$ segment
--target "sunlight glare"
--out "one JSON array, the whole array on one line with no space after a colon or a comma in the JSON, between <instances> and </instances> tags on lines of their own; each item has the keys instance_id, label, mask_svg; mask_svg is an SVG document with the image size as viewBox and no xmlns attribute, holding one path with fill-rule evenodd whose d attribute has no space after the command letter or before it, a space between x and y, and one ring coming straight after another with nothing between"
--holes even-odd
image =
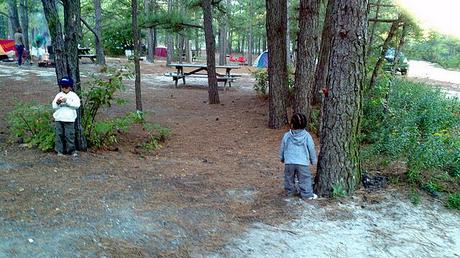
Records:
<instances>
[{"instance_id":1,"label":"sunlight glare","mask_svg":"<svg viewBox=\"0 0 460 258\"><path fill-rule=\"evenodd\" d=\"M441 33L446 34L460 38L460 0L438 0L434 1L430 0L396 0L397 4L405 9L416 18L422 28L437 31Z\"/></svg>"}]
</instances>

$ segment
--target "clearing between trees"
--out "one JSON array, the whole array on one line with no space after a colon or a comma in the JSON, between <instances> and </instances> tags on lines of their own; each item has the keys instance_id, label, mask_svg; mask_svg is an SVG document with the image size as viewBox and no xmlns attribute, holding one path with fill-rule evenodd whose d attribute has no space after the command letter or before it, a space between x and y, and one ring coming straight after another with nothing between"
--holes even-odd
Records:
<instances>
[{"instance_id":1,"label":"clearing between trees","mask_svg":"<svg viewBox=\"0 0 460 258\"><path fill-rule=\"evenodd\" d=\"M173 133L162 148L152 153L147 152L138 146L144 134L138 127L122 135L118 144L109 150L81 153L79 159L59 158L53 153L45 153L10 142L5 116L20 101L34 101L45 104L50 103L57 90L54 68L21 68L0 64L0 151L0 257L95 257L228 257L331 257L391 257L398 256L423 257L460 257L460 218L458 212L445 209L434 200L414 207L403 192L391 186L386 189L370 192L361 189L352 197L335 200L322 199L306 203L296 199L286 199L283 195L283 167L277 157L279 141L287 128L277 130L267 129L267 103L250 90L254 82L246 68L241 69L243 76L233 84L229 91L220 92L221 105L208 105L207 80L187 81L190 85L174 88L172 79L161 76L169 70L162 61L155 64L142 64L142 96L146 119L170 128ZM111 116L135 110L133 81L127 81L128 89L119 96L130 101L125 106L117 105L105 110L103 116ZM98 70L94 64L81 65L85 81L90 72ZM112 65L122 62L118 59L108 59Z\"/></svg>"}]
</instances>

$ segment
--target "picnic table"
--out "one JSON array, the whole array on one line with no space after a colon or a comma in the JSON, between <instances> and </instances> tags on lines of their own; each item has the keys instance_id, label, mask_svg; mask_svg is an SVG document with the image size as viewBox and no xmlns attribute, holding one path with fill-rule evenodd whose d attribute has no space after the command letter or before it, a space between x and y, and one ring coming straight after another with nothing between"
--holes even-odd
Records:
<instances>
[{"instance_id":1,"label":"picnic table","mask_svg":"<svg viewBox=\"0 0 460 258\"><path fill-rule=\"evenodd\" d=\"M188 64L173 63L168 65L170 67L175 67L176 71L175 73L166 73L165 76L171 77L175 81L175 85L177 88L178 80L182 79L185 85L185 77L193 77L206 78L208 77L207 68L207 64ZM234 65L217 65L215 70L221 69L221 70L225 69L225 73L220 73L216 72L218 82L219 81L224 82L224 88L226 87L227 81L231 88L231 82L235 80L240 75L231 74L232 69L238 69L241 67ZM192 68L192 71L184 72L184 68Z\"/></svg>"},{"instance_id":2,"label":"picnic table","mask_svg":"<svg viewBox=\"0 0 460 258\"><path fill-rule=\"evenodd\" d=\"M91 49L87 47L78 47L78 57L79 59L84 58L89 58L93 63L97 55L91 54L90 55L90 51Z\"/></svg>"}]
</instances>

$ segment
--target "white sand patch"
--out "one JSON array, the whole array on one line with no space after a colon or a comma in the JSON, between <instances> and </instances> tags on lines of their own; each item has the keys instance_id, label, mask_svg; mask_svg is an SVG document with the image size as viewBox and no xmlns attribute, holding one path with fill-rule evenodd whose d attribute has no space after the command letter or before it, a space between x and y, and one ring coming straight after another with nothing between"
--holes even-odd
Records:
<instances>
[{"instance_id":1,"label":"white sand patch","mask_svg":"<svg viewBox=\"0 0 460 258\"><path fill-rule=\"evenodd\" d=\"M396 194L377 204L364 204L358 199L346 201L342 204L330 204L323 208L318 202L302 203L298 201L291 201L292 210L301 209L299 219L285 224L273 226L261 223L256 223L244 234L217 253L206 255L210 257L460 257L460 213L448 210L439 205L431 203L427 205L415 206L401 199L400 195Z\"/></svg>"},{"instance_id":2,"label":"white sand patch","mask_svg":"<svg viewBox=\"0 0 460 258\"><path fill-rule=\"evenodd\" d=\"M460 85L460 71L455 71L447 70L434 64L428 62L422 61L409 61L409 65L408 76L418 78L425 78L439 81L452 83Z\"/></svg>"},{"instance_id":3,"label":"white sand patch","mask_svg":"<svg viewBox=\"0 0 460 258\"><path fill-rule=\"evenodd\" d=\"M22 67L18 67L14 64L15 65L1 65L0 63L0 77L6 77L9 79L17 81L24 81L29 79L26 75L33 75L41 77L54 77L56 76L55 69L53 68L44 68L32 66L24 65Z\"/></svg>"}]
</instances>

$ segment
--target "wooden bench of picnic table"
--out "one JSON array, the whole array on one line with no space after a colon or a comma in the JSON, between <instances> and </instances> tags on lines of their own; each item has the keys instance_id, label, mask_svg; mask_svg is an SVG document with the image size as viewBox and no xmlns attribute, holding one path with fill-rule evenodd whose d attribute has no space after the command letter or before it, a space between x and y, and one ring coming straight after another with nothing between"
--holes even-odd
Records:
<instances>
[{"instance_id":1,"label":"wooden bench of picnic table","mask_svg":"<svg viewBox=\"0 0 460 258\"><path fill-rule=\"evenodd\" d=\"M185 83L185 77L208 78L207 68L207 64L183 64L180 63L176 64L169 64L168 66L177 68L175 73L166 73L165 76L171 77L175 81L175 85L177 88L178 80L182 79L184 85ZM216 66L216 70L219 69L225 69L225 74L217 73L217 81L224 82L224 90L228 82L230 88L232 83L238 77L231 74L231 69L239 69L239 66L229 65L224 65L222 66ZM184 72L184 68L192 68L193 70L189 72Z\"/></svg>"},{"instance_id":2,"label":"wooden bench of picnic table","mask_svg":"<svg viewBox=\"0 0 460 258\"><path fill-rule=\"evenodd\" d=\"M183 80L183 84L185 84L185 79L186 77L197 78L208 78L208 75L206 74L179 74L171 72L172 73L165 73L164 76L171 77L175 82L175 87L177 87L178 82L181 78ZM216 74L218 75L216 77L218 82L224 82L224 88L226 88L227 83L235 81L237 76L230 75L230 76Z\"/></svg>"},{"instance_id":3,"label":"wooden bench of picnic table","mask_svg":"<svg viewBox=\"0 0 460 258\"><path fill-rule=\"evenodd\" d=\"M89 58L94 64L96 57L96 55L90 54L79 54L78 57L79 59L84 58Z\"/></svg>"}]
</instances>

